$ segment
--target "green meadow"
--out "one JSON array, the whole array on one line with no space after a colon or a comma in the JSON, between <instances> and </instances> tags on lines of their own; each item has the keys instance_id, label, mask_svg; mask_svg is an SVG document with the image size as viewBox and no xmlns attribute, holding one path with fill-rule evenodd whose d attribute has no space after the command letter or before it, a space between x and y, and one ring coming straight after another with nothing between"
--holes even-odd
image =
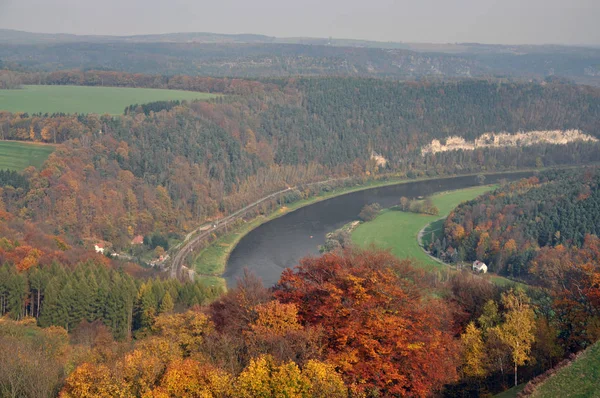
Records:
<instances>
[{"instance_id":1,"label":"green meadow","mask_svg":"<svg viewBox=\"0 0 600 398\"><path fill-rule=\"evenodd\" d=\"M122 114L127 106L134 104L143 104L157 101L176 100L205 100L218 96L214 94L187 91L159 89L111 87L66 86L50 85L35 85L13 90L0 90L0 110L15 112L40 113L65 113L69 114L82 113L110 114L115 115Z\"/></svg>"},{"instance_id":2,"label":"green meadow","mask_svg":"<svg viewBox=\"0 0 600 398\"><path fill-rule=\"evenodd\" d=\"M47 158L54 150L54 146L41 144L9 141L0 141L0 169L9 169L17 171L20 171L30 166L34 166L38 168L44 163Z\"/></svg>"},{"instance_id":3,"label":"green meadow","mask_svg":"<svg viewBox=\"0 0 600 398\"><path fill-rule=\"evenodd\" d=\"M559 370L552 376L539 386L531 396L533 398L558 398L581 397L596 397L600 396L600 342L587 349L584 353L571 364Z\"/></svg>"},{"instance_id":4,"label":"green meadow","mask_svg":"<svg viewBox=\"0 0 600 398\"><path fill-rule=\"evenodd\" d=\"M439 210L439 215L428 215L406 212L390 209L383 210L375 220L361 224L352 232L352 240L357 246L365 248L373 245L379 248L390 249L391 253L400 258L413 258L427 268L441 267L442 264L428 256L418 244L418 235L421 230L430 223L434 223L426 233L431 233L433 229L441 229L442 221L435 222L442 217L446 217L450 212L462 202L473 199L480 195L493 189L495 186L479 186L459 190L439 193L431 196L433 203Z\"/></svg>"}]
</instances>

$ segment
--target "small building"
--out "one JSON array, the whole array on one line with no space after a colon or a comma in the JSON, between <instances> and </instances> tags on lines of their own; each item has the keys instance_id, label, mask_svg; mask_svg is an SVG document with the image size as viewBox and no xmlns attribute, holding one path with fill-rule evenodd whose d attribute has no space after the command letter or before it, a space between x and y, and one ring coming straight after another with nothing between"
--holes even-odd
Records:
<instances>
[{"instance_id":1,"label":"small building","mask_svg":"<svg viewBox=\"0 0 600 398\"><path fill-rule=\"evenodd\" d=\"M142 235L138 235L134 237L131 242L132 245L139 245L143 244L144 240L144 237Z\"/></svg>"},{"instance_id":2,"label":"small building","mask_svg":"<svg viewBox=\"0 0 600 398\"><path fill-rule=\"evenodd\" d=\"M103 243L98 243L94 245L94 246L96 253L104 254L105 248Z\"/></svg>"},{"instance_id":3,"label":"small building","mask_svg":"<svg viewBox=\"0 0 600 398\"><path fill-rule=\"evenodd\" d=\"M478 260L477 260L472 264L473 271L481 273L487 273L487 265L484 263Z\"/></svg>"}]
</instances>

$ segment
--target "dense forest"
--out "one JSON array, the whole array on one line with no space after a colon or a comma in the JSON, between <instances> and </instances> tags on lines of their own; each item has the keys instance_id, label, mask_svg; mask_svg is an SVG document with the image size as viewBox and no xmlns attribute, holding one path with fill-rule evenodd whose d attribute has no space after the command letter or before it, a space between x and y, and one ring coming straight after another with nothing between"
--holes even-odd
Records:
<instances>
[{"instance_id":1,"label":"dense forest","mask_svg":"<svg viewBox=\"0 0 600 398\"><path fill-rule=\"evenodd\" d=\"M471 139L487 131L526 131L532 129L579 129L593 136L600 137L600 95L596 89L560 84L523 84L468 80L454 83L399 83L374 80L341 78L273 80L268 82L176 76L170 77L135 75L112 72L70 72L21 76L25 79L39 79L52 84L94 84L157 87L212 91L227 94L209 102L156 104L129 108L124 116L92 115L37 115L0 113L0 137L4 139L29 140L60 144L41 170L29 169L24 172L28 184L2 188L3 209L21 219L44 223L48 233L68 236L69 240L101 239L113 243L117 249L127 246L134 236L154 233L180 234L211 218L231 212L271 192L328 177L363 176L390 173L411 177L570 164L584 164L600 160L597 143L574 142L566 145L544 145L498 149L491 148L423 155L420 148L433 140L458 135ZM371 158L374 152L388 160L384 168Z\"/></svg>"},{"instance_id":2,"label":"dense forest","mask_svg":"<svg viewBox=\"0 0 600 398\"><path fill-rule=\"evenodd\" d=\"M406 261L400 262L387 253L348 253L327 254L319 259L305 259L297 270L286 272L273 290L266 290L260 281L248 274L237 286L212 304L185 311L186 305L196 301L198 288L173 282L148 281L140 284L122 273L91 264L81 265L69 274L58 265L24 274L10 274L9 285L16 285L15 278L27 279L32 303L36 303L40 280L46 280L48 285L41 307L39 323L48 328L40 329L28 317L16 323L5 318L0 321L0 352L5 353L9 344L24 354L12 360L1 357L0 389L3 393L27 397L54 396L59 388L63 397L132 396L204 396L217 397L288 396L322 397L369 396L426 396L458 380L462 373L460 340L455 337L465 321L455 321L458 298L450 294L447 299L426 299L428 290L450 289L437 283ZM502 292L485 286L481 299L493 299ZM53 364L52 368L35 373L32 368L35 362ZM62 283L66 286L57 292L63 300L54 303L52 290ZM81 303L74 303L70 292L78 289ZM132 326L137 330L134 341L126 339ZM501 345L502 355L510 355L510 347ZM507 290L505 297L521 297ZM463 277L463 283L480 283ZM10 314L22 312L18 305ZM31 306L35 316L39 308ZM347 292L342 301L340 291Z\"/></svg>"},{"instance_id":3,"label":"dense forest","mask_svg":"<svg viewBox=\"0 0 600 398\"><path fill-rule=\"evenodd\" d=\"M0 391L5 395L29 397L70 397L126 396L147 397L253 397L257 396L356 397L396 396L423 397L436 394L449 397L478 396L497 392L551 368L571 352L576 352L598 339L598 267L600 239L586 241L587 252L573 257L568 267L549 277L543 289L520 290L509 285L498 286L467 271L440 278L386 252L336 251L317 258L305 258L296 269L287 269L273 289L266 289L254 275L246 274L235 287L209 304L210 293L200 286L169 281L132 279L121 271L90 263L67 269L57 264L16 273L8 267L0 268L10 294L2 296L11 312L0 320ZM14 286L20 286L26 305L14 304ZM38 308L38 293L41 288L43 298ZM22 355L9 357L5 354L16 351ZM41 328L35 325L38 309ZM590 273L590 261L596 268Z\"/></svg>"},{"instance_id":4,"label":"dense forest","mask_svg":"<svg viewBox=\"0 0 600 398\"><path fill-rule=\"evenodd\" d=\"M539 256L546 253L539 248L556 247L583 247L589 234L598 236L600 232L600 171L595 168L541 172L538 176L510 184L470 202L463 204L453 211L447 219L445 225L444 246L442 255L459 261L463 260L472 261L478 259L487 263L491 270L498 273L528 279L534 277L536 272L542 271L536 265L540 261Z\"/></svg>"}]
</instances>

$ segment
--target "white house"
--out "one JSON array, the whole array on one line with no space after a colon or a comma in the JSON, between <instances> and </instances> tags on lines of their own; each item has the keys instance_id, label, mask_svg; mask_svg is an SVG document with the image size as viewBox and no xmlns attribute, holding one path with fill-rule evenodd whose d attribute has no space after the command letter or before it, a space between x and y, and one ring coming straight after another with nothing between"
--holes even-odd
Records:
<instances>
[{"instance_id":1,"label":"white house","mask_svg":"<svg viewBox=\"0 0 600 398\"><path fill-rule=\"evenodd\" d=\"M101 243L97 243L99 244L95 244L94 246L96 253L99 253L104 254L104 245Z\"/></svg>"},{"instance_id":2,"label":"white house","mask_svg":"<svg viewBox=\"0 0 600 398\"><path fill-rule=\"evenodd\" d=\"M477 259L473 264L472 266L473 270L474 271L482 273L486 273L487 271L487 265L484 263L478 260Z\"/></svg>"}]
</instances>

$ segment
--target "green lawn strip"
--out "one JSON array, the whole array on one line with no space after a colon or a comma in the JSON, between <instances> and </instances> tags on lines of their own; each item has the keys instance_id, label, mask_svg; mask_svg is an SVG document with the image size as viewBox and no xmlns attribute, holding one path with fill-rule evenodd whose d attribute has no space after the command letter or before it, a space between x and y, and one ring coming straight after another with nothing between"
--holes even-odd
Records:
<instances>
[{"instance_id":1,"label":"green lawn strip","mask_svg":"<svg viewBox=\"0 0 600 398\"><path fill-rule=\"evenodd\" d=\"M220 277L216 276L203 276L197 279L204 285L207 286L214 286L219 287L224 291L228 290L227 289L226 283L224 279Z\"/></svg>"},{"instance_id":2,"label":"green lawn strip","mask_svg":"<svg viewBox=\"0 0 600 398\"><path fill-rule=\"evenodd\" d=\"M24 142L6 141L0 141L0 169L9 169L17 171L20 171L30 166L40 168L50 154L54 151L55 147L51 145L40 144Z\"/></svg>"},{"instance_id":3,"label":"green lawn strip","mask_svg":"<svg viewBox=\"0 0 600 398\"><path fill-rule=\"evenodd\" d=\"M495 186L479 186L459 190L437 193L430 197L439 210L439 215L426 215L387 209L381 212L375 220L362 224L353 231L352 236L353 242L360 247L366 248L372 245L389 250L396 256L400 258L411 258L416 260L419 264L428 269L441 268L446 265L431 258L418 244L417 237L423 227L440 219L440 216L447 216L451 210L463 202L474 198L493 189Z\"/></svg>"},{"instance_id":4,"label":"green lawn strip","mask_svg":"<svg viewBox=\"0 0 600 398\"><path fill-rule=\"evenodd\" d=\"M535 398L540 398L597 397L600 395L600 343L596 343L585 352L571 364L559 370L552 376L539 386L531 396Z\"/></svg>"},{"instance_id":5,"label":"green lawn strip","mask_svg":"<svg viewBox=\"0 0 600 398\"><path fill-rule=\"evenodd\" d=\"M428 224L423 230L422 243L424 247L429 247L430 244L437 239L442 240L444 231L443 227L445 222L445 218L441 218ZM433 238L431 237L433 233Z\"/></svg>"},{"instance_id":6,"label":"green lawn strip","mask_svg":"<svg viewBox=\"0 0 600 398\"><path fill-rule=\"evenodd\" d=\"M496 398L515 398L519 392L523 390L527 383L523 383L521 384L516 386L512 388L494 396Z\"/></svg>"},{"instance_id":7,"label":"green lawn strip","mask_svg":"<svg viewBox=\"0 0 600 398\"><path fill-rule=\"evenodd\" d=\"M159 101L176 100L205 100L219 96L214 94L179 90L113 87L68 86L50 85L38 85L36 86L24 86L20 89L10 90L0 90L0 110L15 112L42 113L65 113L69 114L82 113L88 113L121 115L127 106L134 104L142 104Z\"/></svg>"}]
</instances>

